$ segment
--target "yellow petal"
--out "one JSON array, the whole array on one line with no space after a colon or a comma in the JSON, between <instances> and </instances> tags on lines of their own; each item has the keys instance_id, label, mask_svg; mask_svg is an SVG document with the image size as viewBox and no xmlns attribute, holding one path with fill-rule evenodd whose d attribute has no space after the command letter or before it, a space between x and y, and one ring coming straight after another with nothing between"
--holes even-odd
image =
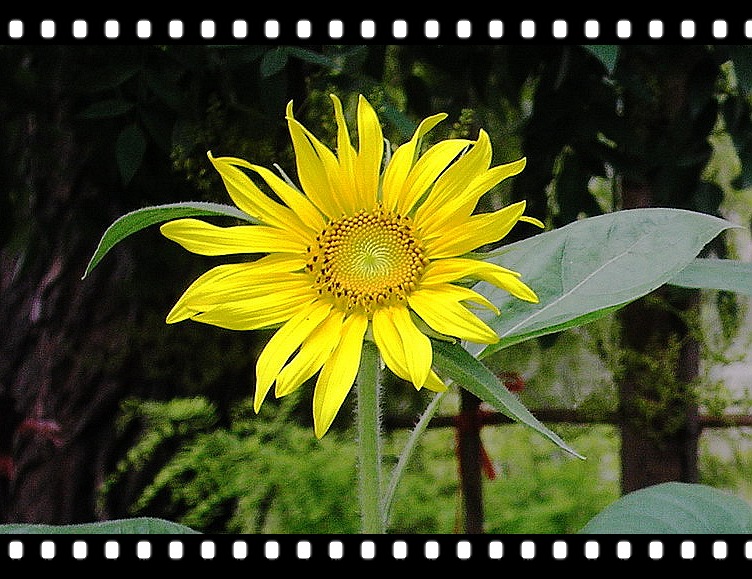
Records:
<instances>
[{"instance_id":1,"label":"yellow petal","mask_svg":"<svg viewBox=\"0 0 752 579\"><path fill-rule=\"evenodd\" d=\"M374 339L385 363L398 377L411 381L418 390L425 385L431 370L432 358L432 349L429 338L418 330L410 318L409 312L406 308L398 306L378 309L373 315L373 329Z\"/></svg>"},{"instance_id":2,"label":"yellow petal","mask_svg":"<svg viewBox=\"0 0 752 579\"><path fill-rule=\"evenodd\" d=\"M368 101L360 94L357 110L359 148L354 167L357 195L354 211L373 208L377 202L379 191L379 183L384 152L384 142L380 122L376 113Z\"/></svg>"},{"instance_id":3,"label":"yellow petal","mask_svg":"<svg viewBox=\"0 0 752 579\"><path fill-rule=\"evenodd\" d=\"M416 215L416 228L421 231L423 235L430 237L441 228L453 222L467 219L473 212L482 196L506 178L517 174L524 169L526 162L525 158L518 161L494 167L477 175L462 186L455 188L444 188L445 195L441 202L434 205L427 204Z\"/></svg>"},{"instance_id":4,"label":"yellow petal","mask_svg":"<svg viewBox=\"0 0 752 579\"><path fill-rule=\"evenodd\" d=\"M368 325L368 318L364 315L356 313L349 316L343 324L339 342L320 372L314 391L313 404L314 431L317 438L321 438L326 433L350 390L353 384L359 368L364 334Z\"/></svg>"},{"instance_id":5,"label":"yellow petal","mask_svg":"<svg viewBox=\"0 0 752 579\"><path fill-rule=\"evenodd\" d=\"M448 116L445 112L426 118L420 123L411 140L397 148L384 172L383 181L383 204L384 208L391 211L395 209L404 184L419 155L422 138L434 127Z\"/></svg>"},{"instance_id":6,"label":"yellow petal","mask_svg":"<svg viewBox=\"0 0 752 579\"><path fill-rule=\"evenodd\" d=\"M357 187L355 175L355 167L357 155L352 145L341 102L336 95L331 94L330 97L333 103L338 130L337 137L337 155L339 162L340 186L345 190L352 193L352 205L347 207L348 211L356 211L365 207L360 198Z\"/></svg>"},{"instance_id":7,"label":"yellow petal","mask_svg":"<svg viewBox=\"0 0 752 579\"><path fill-rule=\"evenodd\" d=\"M243 225L227 227L219 227L200 220L188 218L171 221L161 225L160 230L164 236L181 245L187 250L198 254L212 256L235 254L267 253L276 252L305 253L309 241L288 230L262 225Z\"/></svg>"},{"instance_id":8,"label":"yellow petal","mask_svg":"<svg viewBox=\"0 0 752 579\"><path fill-rule=\"evenodd\" d=\"M495 212L471 216L442 229L432 238L424 238L426 254L429 259L436 259L456 256L465 254L486 244L500 240L509 233L512 228L519 220L525 208L525 201L521 201Z\"/></svg>"},{"instance_id":9,"label":"yellow petal","mask_svg":"<svg viewBox=\"0 0 752 579\"><path fill-rule=\"evenodd\" d=\"M191 316L194 321L200 322L232 330L247 331L273 327L285 322L295 315L302 309L314 301L311 296L296 291L294 292L286 292L276 295L272 301L267 298L250 300L225 304Z\"/></svg>"},{"instance_id":10,"label":"yellow petal","mask_svg":"<svg viewBox=\"0 0 752 579\"><path fill-rule=\"evenodd\" d=\"M407 366L402 339L389 313L384 308L374 311L373 322L373 335L383 361L394 374L405 381L412 381ZM438 377L434 371L430 370L423 386L428 389L435 392L441 392L447 389L446 384Z\"/></svg>"},{"instance_id":11,"label":"yellow petal","mask_svg":"<svg viewBox=\"0 0 752 579\"><path fill-rule=\"evenodd\" d=\"M520 274L497 265L480 260L461 258L449 258L433 261L427 267L421 281L423 285L454 282L466 278L485 281L508 291L517 298L534 303L538 302L537 296L529 287L519 280Z\"/></svg>"},{"instance_id":12,"label":"yellow petal","mask_svg":"<svg viewBox=\"0 0 752 579\"><path fill-rule=\"evenodd\" d=\"M519 160L493 167L474 178L460 196L464 201L458 210L469 215L476 206L479 199L488 191L503 181L522 172L526 165L526 158L524 157Z\"/></svg>"},{"instance_id":13,"label":"yellow petal","mask_svg":"<svg viewBox=\"0 0 752 579\"><path fill-rule=\"evenodd\" d=\"M232 264L216 267L202 275L190 285L167 316L167 323L176 323L192 317L198 314L225 307L236 307L241 305L247 309L256 309L275 306L277 302L288 298L294 298L296 293L306 298L312 295L309 281L305 275L288 273L267 274L259 279L253 269L242 267L249 264Z\"/></svg>"},{"instance_id":14,"label":"yellow petal","mask_svg":"<svg viewBox=\"0 0 752 579\"><path fill-rule=\"evenodd\" d=\"M230 196L238 207L249 215L268 225L285 228L289 228L291 223L299 222L298 218L291 209L275 202L259 189L246 173L239 169L237 165L246 165L245 161L231 157L215 157L209 152L208 157L220 175Z\"/></svg>"},{"instance_id":15,"label":"yellow petal","mask_svg":"<svg viewBox=\"0 0 752 579\"><path fill-rule=\"evenodd\" d=\"M188 289L181 301L185 306L197 312L207 311L223 305L242 302L248 306L255 300L262 308L264 303L272 306L285 295L291 295L295 293L308 296L312 295L310 280L303 274L270 274L261 279L245 274L240 274L207 283L201 278Z\"/></svg>"},{"instance_id":16,"label":"yellow petal","mask_svg":"<svg viewBox=\"0 0 752 579\"><path fill-rule=\"evenodd\" d=\"M249 291L243 299L237 299L220 301L205 297L195 300L192 292L187 291L168 315L167 322L173 323L189 319L229 329L244 330L256 329L273 325L285 321L291 317L299 307L315 300L317 295L310 287L297 284L285 284L285 287L275 287L271 284L265 288L261 287L254 291L254 295ZM274 291L265 289L271 287Z\"/></svg>"},{"instance_id":17,"label":"yellow petal","mask_svg":"<svg viewBox=\"0 0 752 579\"><path fill-rule=\"evenodd\" d=\"M302 343L326 318L331 310L331 305L318 301L303 309L285 323L269 340L259 356L256 366L256 388L254 400L254 410L258 411L268 391L275 380L279 372L293 353L299 348Z\"/></svg>"},{"instance_id":18,"label":"yellow petal","mask_svg":"<svg viewBox=\"0 0 752 579\"><path fill-rule=\"evenodd\" d=\"M167 323L175 323L189 318L203 310L195 304L214 305L227 299L237 301L237 298L254 297L254 288L259 288L259 293L269 293L270 286L265 282L286 284L297 279L293 272L302 270L305 265L305 259L287 254L273 254L249 263L220 265L207 271L194 281L184 293L167 317ZM247 292L239 297L236 292Z\"/></svg>"},{"instance_id":19,"label":"yellow petal","mask_svg":"<svg viewBox=\"0 0 752 579\"><path fill-rule=\"evenodd\" d=\"M309 234L313 231L314 235L322 230L324 226L324 221L320 212L303 194L277 175L264 167L243 162L243 166L258 173L286 205L292 209L297 218L293 225L304 234Z\"/></svg>"},{"instance_id":20,"label":"yellow petal","mask_svg":"<svg viewBox=\"0 0 752 579\"><path fill-rule=\"evenodd\" d=\"M425 284L448 283L463 279L482 279L478 276L484 272L489 270L498 271L515 276L520 277L518 273L501 267L497 265L480 260L465 258L446 258L433 261L426 267L421 282Z\"/></svg>"},{"instance_id":21,"label":"yellow petal","mask_svg":"<svg viewBox=\"0 0 752 579\"><path fill-rule=\"evenodd\" d=\"M522 221L530 223L535 225L543 229L545 229L545 224L541 221L533 217L523 215L523 216L520 217L520 221Z\"/></svg>"},{"instance_id":22,"label":"yellow petal","mask_svg":"<svg viewBox=\"0 0 752 579\"><path fill-rule=\"evenodd\" d=\"M456 202L457 196L461 194L476 177L486 171L490 163L492 154L490 141L485 131L480 131L479 138L469 150L441 174L425 201L416 213L416 223L420 223L427 215L432 215L443 210L446 205L452 201Z\"/></svg>"},{"instance_id":23,"label":"yellow petal","mask_svg":"<svg viewBox=\"0 0 752 579\"><path fill-rule=\"evenodd\" d=\"M432 362L432 348L429 338L419 331L411 319L407 308L397 306L393 311L393 322L400 336L407 368L411 380L417 389L423 387L430 371Z\"/></svg>"},{"instance_id":24,"label":"yellow petal","mask_svg":"<svg viewBox=\"0 0 752 579\"><path fill-rule=\"evenodd\" d=\"M429 326L438 332L448 335L478 343L496 343L499 339L494 331L462 305L451 292L436 286L419 288L408 297L409 305Z\"/></svg>"},{"instance_id":25,"label":"yellow petal","mask_svg":"<svg viewBox=\"0 0 752 579\"><path fill-rule=\"evenodd\" d=\"M472 302L493 311L497 315L500 313L497 307L485 297L481 294L470 288L448 284L437 284L433 285L427 284L422 284L422 289L435 291L441 295L442 299L458 302Z\"/></svg>"},{"instance_id":26,"label":"yellow petal","mask_svg":"<svg viewBox=\"0 0 752 579\"><path fill-rule=\"evenodd\" d=\"M434 392L442 392L447 390L447 386L435 372L431 371L424 385L425 388Z\"/></svg>"},{"instance_id":27,"label":"yellow petal","mask_svg":"<svg viewBox=\"0 0 752 579\"><path fill-rule=\"evenodd\" d=\"M405 214L411 211L415 204L419 202L435 182L441 173L446 170L459 153L469 145L470 141L458 139L442 141L433 146L420 157L406 179L397 197L396 210L400 213Z\"/></svg>"},{"instance_id":28,"label":"yellow petal","mask_svg":"<svg viewBox=\"0 0 752 579\"><path fill-rule=\"evenodd\" d=\"M325 215L330 218L337 218L343 213L349 213L354 205L354 197L353 192L347 189L342 181L340 164L338 160L332 151L324 145L309 131L293 117L291 101L287 109L287 121L295 153L298 178L303 189L307 196L318 208Z\"/></svg>"},{"instance_id":29,"label":"yellow petal","mask_svg":"<svg viewBox=\"0 0 752 579\"><path fill-rule=\"evenodd\" d=\"M405 380L409 380L409 375L406 362L404 358L404 349L402 345L402 340L394 324L391 313L391 308L379 308L373 313L372 325L374 340L378 348L383 361L397 376Z\"/></svg>"},{"instance_id":30,"label":"yellow petal","mask_svg":"<svg viewBox=\"0 0 752 579\"><path fill-rule=\"evenodd\" d=\"M335 113L335 118L338 130L337 137L337 155L343 167L352 168L356 154L355 150L352 146L350 139L349 132L344 115L343 107L341 101L335 94L329 94L333 104Z\"/></svg>"},{"instance_id":31,"label":"yellow petal","mask_svg":"<svg viewBox=\"0 0 752 579\"><path fill-rule=\"evenodd\" d=\"M343 314L332 312L311 334L303 343L298 354L283 368L276 380L275 393L276 397L282 397L292 392L308 379L318 372L329 357L332 351L338 342L343 322Z\"/></svg>"}]
</instances>

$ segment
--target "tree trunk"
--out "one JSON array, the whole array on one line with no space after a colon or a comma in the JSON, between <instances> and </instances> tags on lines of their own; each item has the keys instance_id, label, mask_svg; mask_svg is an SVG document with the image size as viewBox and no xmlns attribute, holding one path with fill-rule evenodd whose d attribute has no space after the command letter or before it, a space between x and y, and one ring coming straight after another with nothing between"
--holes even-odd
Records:
<instances>
[{"instance_id":1,"label":"tree trunk","mask_svg":"<svg viewBox=\"0 0 752 579\"><path fill-rule=\"evenodd\" d=\"M481 440L480 435L483 424L480 413L480 400L473 394L461 388L461 409L457 421L457 447L460 482L463 503L464 533L469 534L483 534L484 522L484 513L482 475L480 456L481 456Z\"/></svg>"},{"instance_id":2,"label":"tree trunk","mask_svg":"<svg viewBox=\"0 0 752 579\"><path fill-rule=\"evenodd\" d=\"M624 355L623 372L619 379L620 407L622 491L626 493L647 486L669 481L697 482L698 409L692 391L692 383L699 374L699 346L686 321L698 312L698 292L666 287L623 309L620 314ZM707 137L710 126L697 111L699 100L692 92L692 82L697 83L698 74L712 74L706 54L700 47L654 52L650 49L625 47L621 64L626 87L624 101L624 125L632 136L623 151L631 164L622 174L622 200L624 209L657 206L692 207L692 198L700 183L701 172L709 156ZM652 87L650 96L631 91L632 87ZM707 93L708 107L713 106Z\"/></svg>"},{"instance_id":3,"label":"tree trunk","mask_svg":"<svg viewBox=\"0 0 752 579\"><path fill-rule=\"evenodd\" d=\"M698 345L678 316L666 310L667 302L686 313L696 307L696 299L692 295L681 301L660 291L667 301L658 305L648 300L636 301L621 312L623 326L622 341L626 354L623 374L620 379L621 485L623 493L668 481L697 482L697 448L699 431L696 406L690 385L698 372Z\"/></svg>"},{"instance_id":4,"label":"tree trunk","mask_svg":"<svg viewBox=\"0 0 752 579\"><path fill-rule=\"evenodd\" d=\"M49 73L55 75L44 84L52 89L23 111L11 111L22 122L18 156L25 164L14 169L24 182L15 207L14 228L25 231L25 244L12 237L0 247L0 321L5 337L0 343L0 406L3 422L0 432L0 450L4 467L0 472L0 521L61 523L98 520L95 492L104 477L114 441L114 417L124 384L106 370L127 351L128 328L134 313L116 293L114 279L122 278L123 272L108 266L85 283L80 280L93 247L92 221L106 219L120 211L112 195L105 195L88 178L97 153L79 142L71 126L72 116L68 66L73 62L62 47L48 51Z\"/></svg>"},{"instance_id":5,"label":"tree trunk","mask_svg":"<svg viewBox=\"0 0 752 579\"><path fill-rule=\"evenodd\" d=\"M144 303L144 288L163 279L140 263L138 283L133 284L135 245L115 250L85 281L80 278L105 228L132 206L123 188L114 181L112 150L103 150L98 141L109 139L109 134L88 135L76 117L81 96L73 80L90 52L65 46L7 49L2 64L19 70L16 91L28 90L28 94L0 93L0 122L6 171L0 176L2 189L10 192L3 208L3 231L0 237L0 322L4 335L0 347L0 522L64 524L127 516L128 501L147 473L133 473L133 478L110 505L99 502L98 491L129 443L117 434L116 423L120 402L127 395L141 395L155 386L144 377L144 363L133 359L143 347L146 308L165 310L172 296L164 295L165 303Z\"/></svg>"}]
</instances>

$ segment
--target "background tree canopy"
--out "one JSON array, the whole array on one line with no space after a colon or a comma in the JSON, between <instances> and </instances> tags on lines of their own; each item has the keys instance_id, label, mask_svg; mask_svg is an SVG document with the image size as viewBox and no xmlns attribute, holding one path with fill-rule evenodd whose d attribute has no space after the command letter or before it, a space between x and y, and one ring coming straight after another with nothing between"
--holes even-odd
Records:
<instances>
[{"instance_id":1,"label":"background tree canopy","mask_svg":"<svg viewBox=\"0 0 752 579\"><path fill-rule=\"evenodd\" d=\"M294 164L283 111L290 100L299 118L318 135L336 135L328 94L337 92L351 115L358 92L367 96L385 122L385 136L396 145L410 137L420 119L437 112L449 113L436 135L475 138L482 127L491 135L495 164L527 156L526 171L482 199L491 207L526 198L528 213L557 228L584 216L646 206L679 207L721 216L728 193L752 186L752 121L749 94L752 84L752 48L729 45L627 45L623 46L537 45L264 45L210 46L146 45L0 46L0 160L0 323L5 329L0 351L0 522L74 523L128 516L161 465L180 448L181 417L204 429L237 425L242 402L252 393L255 358L264 333L237 333L191 324L166 327L164 317L185 286L213 262L194 258L148 229L117 249L82 283L82 275L103 231L120 215L143 206L189 200L227 202L225 190L207 160L205 152L242 157L264 166L278 165L291 174ZM619 340L628 356L618 380L622 429L633 448L663 463L663 471L624 481L624 491L668 479L689 482L698 475L686 447L696 445L696 401L689 386L698 373L698 343L689 320L698 307L698 292L671 290L623 312ZM142 468L120 472L116 491L102 499L98 492L139 438L142 423L135 419L118 428L119 417L149 417L149 407L132 406L132 400L162 401L193 396L211 401L210 409L186 405L169 407L166 430L157 436ZM422 397L399 396L396 387L384 410L389 418L412 417L426 404ZM736 168L730 180L713 165L718 142L724 142ZM727 314L723 331L733 334L737 301L722 292L717 303ZM234 506L230 499L213 507L219 512L206 529L222 530ZM296 421L307 427L310 389L303 389L300 403L289 410ZM168 493L157 488L149 498L157 512L170 512ZM726 258L737 250L722 238L707 251ZM334 428L347 429L349 413L342 412ZM657 387L667 375L677 377L668 390ZM541 347L551 347L557 336L542 339ZM255 501L273 501L273 489ZM651 366L648 355L662 362Z\"/></svg>"}]
</instances>

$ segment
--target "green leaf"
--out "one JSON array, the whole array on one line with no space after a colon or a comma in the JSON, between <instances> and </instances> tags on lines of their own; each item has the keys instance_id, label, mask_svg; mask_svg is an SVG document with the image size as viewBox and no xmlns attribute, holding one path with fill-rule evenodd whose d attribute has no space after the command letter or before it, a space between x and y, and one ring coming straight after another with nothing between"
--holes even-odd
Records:
<instances>
[{"instance_id":1,"label":"green leaf","mask_svg":"<svg viewBox=\"0 0 752 579\"><path fill-rule=\"evenodd\" d=\"M319 53L293 45L287 47L287 54L291 56L312 64L327 68L334 72L341 72L341 64L326 55Z\"/></svg>"},{"instance_id":2,"label":"green leaf","mask_svg":"<svg viewBox=\"0 0 752 579\"><path fill-rule=\"evenodd\" d=\"M341 72L342 68L341 63L323 54L299 47L291 45L292 46L278 46L268 51L263 55L260 66L260 70L262 77L267 78L272 76L283 70L287 63L290 56L309 63L329 69L335 73Z\"/></svg>"},{"instance_id":3,"label":"green leaf","mask_svg":"<svg viewBox=\"0 0 752 579\"><path fill-rule=\"evenodd\" d=\"M577 221L559 229L544 233L510 245L487 260L521 273L523 281L536 292L540 300L539 304L531 304L512 297L505 291L482 281L474 287L501 310L500 317L484 311L479 313L501 338L497 344L490 345L482 352L483 356L528 339L588 323L613 311L669 282L694 259L706 244L726 229L736 226L730 222L706 214L676 209L649 208L620 211Z\"/></svg>"},{"instance_id":4,"label":"green leaf","mask_svg":"<svg viewBox=\"0 0 752 579\"><path fill-rule=\"evenodd\" d=\"M178 81L179 76L179 72L158 70L146 70L143 78L150 88L161 102L180 115L185 113L185 104L186 92Z\"/></svg>"},{"instance_id":5,"label":"green leaf","mask_svg":"<svg viewBox=\"0 0 752 579\"><path fill-rule=\"evenodd\" d=\"M105 232L88 265L82 278L86 277L115 245L127 237L149 226L179 218L203 216L220 216L229 217L252 223L257 223L252 217L233 206L215 203L201 202L182 202L171 204L147 207L129 213L116 220Z\"/></svg>"},{"instance_id":6,"label":"green leaf","mask_svg":"<svg viewBox=\"0 0 752 579\"><path fill-rule=\"evenodd\" d=\"M641 489L625 495L602 511L587 523L580 533L589 534L752 534L752 507L741 499L706 485L670 482Z\"/></svg>"},{"instance_id":7,"label":"green leaf","mask_svg":"<svg viewBox=\"0 0 752 579\"><path fill-rule=\"evenodd\" d=\"M135 107L134 103L120 99L108 99L96 102L87 107L78 114L78 117L82 119L99 119L116 117L127 113Z\"/></svg>"},{"instance_id":8,"label":"green leaf","mask_svg":"<svg viewBox=\"0 0 752 579\"><path fill-rule=\"evenodd\" d=\"M281 71L287 64L289 52L287 47L281 46L273 48L266 52L262 58L260 65L260 71L263 78L271 77Z\"/></svg>"},{"instance_id":9,"label":"green leaf","mask_svg":"<svg viewBox=\"0 0 752 579\"><path fill-rule=\"evenodd\" d=\"M12 524L0 525L0 533L7 534L197 534L198 532L188 527L162 519L146 517L108 521L102 522L67 525L25 524Z\"/></svg>"},{"instance_id":10,"label":"green leaf","mask_svg":"<svg viewBox=\"0 0 752 579\"><path fill-rule=\"evenodd\" d=\"M579 458L584 458L569 446L558 436L537 420L515 395L510 392L489 368L473 356L459 344L439 341L434 341L433 346L434 357L433 362L439 373L443 377L447 377L479 398L510 418L531 428L551 441L564 450Z\"/></svg>"},{"instance_id":11,"label":"green leaf","mask_svg":"<svg viewBox=\"0 0 752 579\"><path fill-rule=\"evenodd\" d=\"M123 129L117 137L115 146L117 162L123 183L127 185L136 173L141 164L146 148L146 138L141 128L136 124L131 124Z\"/></svg>"},{"instance_id":12,"label":"green leaf","mask_svg":"<svg viewBox=\"0 0 752 579\"><path fill-rule=\"evenodd\" d=\"M618 57L619 47L618 45L583 45L583 47L599 59L606 69L609 75L613 74Z\"/></svg>"},{"instance_id":13,"label":"green leaf","mask_svg":"<svg viewBox=\"0 0 752 579\"><path fill-rule=\"evenodd\" d=\"M76 88L81 91L92 92L110 91L120 87L138 75L143 69L143 63L137 59L133 62L124 61L118 58L109 60L107 65L103 67L91 67L81 71L76 81Z\"/></svg>"},{"instance_id":14,"label":"green leaf","mask_svg":"<svg viewBox=\"0 0 752 579\"><path fill-rule=\"evenodd\" d=\"M668 282L672 285L690 288L712 290L719 290L739 293L752 296L752 263L723 259L708 259L698 258L693 261Z\"/></svg>"}]
</instances>

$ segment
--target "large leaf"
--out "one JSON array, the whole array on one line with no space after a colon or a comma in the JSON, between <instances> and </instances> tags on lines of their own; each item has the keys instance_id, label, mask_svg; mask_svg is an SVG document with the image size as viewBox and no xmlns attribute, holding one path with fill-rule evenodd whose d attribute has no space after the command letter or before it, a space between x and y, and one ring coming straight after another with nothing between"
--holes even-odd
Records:
<instances>
[{"instance_id":1,"label":"large leaf","mask_svg":"<svg viewBox=\"0 0 752 579\"><path fill-rule=\"evenodd\" d=\"M0 525L0 533L7 534L192 534L198 532L188 527L162 519L146 517L90 523L65 525L28 524L12 524Z\"/></svg>"},{"instance_id":2,"label":"large leaf","mask_svg":"<svg viewBox=\"0 0 752 579\"><path fill-rule=\"evenodd\" d=\"M741 499L706 485L670 482L641 489L625 495L602 511L587 523L580 533L587 534L746 534L752 533L752 507Z\"/></svg>"},{"instance_id":3,"label":"large leaf","mask_svg":"<svg viewBox=\"0 0 752 579\"><path fill-rule=\"evenodd\" d=\"M474 287L501 310L501 316L486 313L480 313L501 338L498 343L487 347L480 355L485 356L500 349L525 340L587 323L647 294L673 279L691 262L708 242L725 230L735 226L731 222L701 213L676 209L651 208L626 210L581 220L560 228L510 245L488 260L521 273L524 280L540 297L539 304L531 304L512 297L505 291L482 281Z\"/></svg>"},{"instance_id":4,"label":"large leaf","mask_svg":"<svg viewBox=\"0 0 752 579\"><path fill-rule=\"evenodd\" d=\"M683 287L699 289L730 291L752 296L752 263L722 259L707 259L699 258L694 260L677 275L670 280L670 284Z\"/></svg>"},{"instance_id":5,"label":"large leaf","mask_svg":"<svg viewBox=\"0 0 752 579\"><path fill-rule=\"evenodd\" d=\"M580 458L584 458L566 444L562 439L539 422L521 402L503 384L490 369L473 356L458 343L451 343L443 341L435 341L433 348L434 356L433 363L442 377L451 379L456 383L510 418L531 428L550 440L563 449Z\"/></svg>"},{"instance_id":6,"label":"large leaf","mask_svg":"<svg viewBox=\"0 0 752 579\"><path fill-rule=\"evenodd\" d=\"M85 278L115 245L127 237L149 226L179 218L205 216L221 216L234 218L251 223L256 223L253 218L233 206L215 203L201 202L185 202L148 207L131 212L119 218L106 230L87 267L83 276Z\"/></svg>"}]
</instances>

